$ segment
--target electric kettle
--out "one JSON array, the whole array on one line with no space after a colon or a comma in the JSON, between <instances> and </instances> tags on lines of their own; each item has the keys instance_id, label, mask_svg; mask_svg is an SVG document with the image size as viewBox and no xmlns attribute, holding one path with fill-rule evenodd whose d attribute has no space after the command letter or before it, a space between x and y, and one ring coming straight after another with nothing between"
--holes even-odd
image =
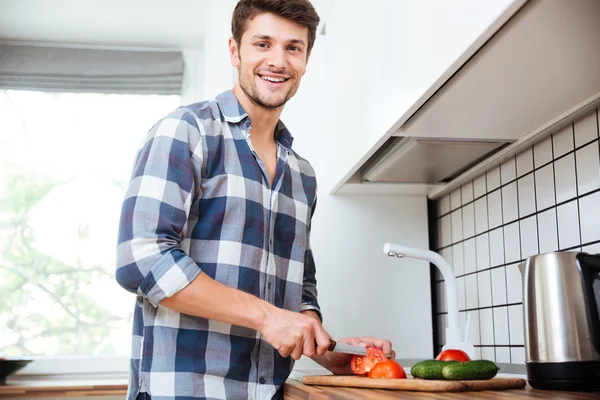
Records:
<instances>
[{"instance_id":1,"label":"electric kettle","mask_svg":"<svg viewBox=\"0 0 600 400\"><path fill-rule=\"evenodd\" d=\"M600 255L594 255L581 252L553 252L527 258L519 267L523 278L523 311L527 376L529 383L533 388L559 390L600 390Z\"/></svg>"}]
</instances>

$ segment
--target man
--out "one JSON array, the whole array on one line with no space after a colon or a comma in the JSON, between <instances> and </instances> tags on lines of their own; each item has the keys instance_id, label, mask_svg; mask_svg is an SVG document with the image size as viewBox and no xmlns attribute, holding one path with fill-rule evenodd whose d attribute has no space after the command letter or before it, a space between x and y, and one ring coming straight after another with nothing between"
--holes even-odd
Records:
<instances>
[{"instance_id":1,"label":"man","mask_svg":"<svg viewBox=\"0 0 600 400\"><path fill-rule=\"evenodd\" d=\"M307 355L336 374L350 373L350 355L326 352L330 338L322 326L316 288L315 267L310 246L310 226L316 203L316 179L311 165L292 150L292 136L279 119L285 103L296 93L306 68L319 19L309 0L241 0L234 10L229 51L231 62L238 72L238 81L232 91L223 92L216 99L178 108L153 126L138 154L124 204L120 224L116 279L119 284L138 295L135 309L129 399L147 395L155 399L266 399L282 397L283 385L297 359ZM393 354L390 342L371 338L347 338L339 341L361 346L374 346Z\"/></svg>"}]
</instances>

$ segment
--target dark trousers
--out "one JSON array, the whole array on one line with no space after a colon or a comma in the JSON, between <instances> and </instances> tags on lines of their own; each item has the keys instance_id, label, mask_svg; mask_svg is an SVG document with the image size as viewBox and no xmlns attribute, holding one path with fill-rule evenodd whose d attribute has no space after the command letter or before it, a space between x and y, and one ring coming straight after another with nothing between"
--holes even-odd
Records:
<instances>
[{"instance_id":1,"label":"dark trousers","mask_svg":"<svg viewBox=\"0 0 600 400\"><path fill-rule=\"evenodd\" d=\"M144 392L140 392L136 398L136 400L151 400L151 399L150 395Z\"/></svg>"}]
</instances>

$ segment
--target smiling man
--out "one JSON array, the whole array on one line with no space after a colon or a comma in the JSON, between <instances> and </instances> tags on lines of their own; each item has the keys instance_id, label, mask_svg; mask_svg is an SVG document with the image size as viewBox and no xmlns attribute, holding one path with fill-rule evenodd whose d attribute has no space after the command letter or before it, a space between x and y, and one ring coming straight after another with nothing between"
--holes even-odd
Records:
<instances>
[{"instance_id":1,"label":"smiling man","mask_svg":"<svg viewBox=\"0 0 600 400\"><path fill-rule=\"evenodd\" d=\"M285 103L294 96L303 77L315 39L319 17L308 0L241 0L234 10L229 51L232 65L238 69L238 80L234 88L211 100L181 107L158 121L150 130L137 155L120 218L116 279L124 288L137 294L134 316L129 399L279 399L295 361L306 355L337 374L350 373L350 356L327 352L329 336L323 327L317 296L314 261L310 245L310 229L317 198L316 174L308 162L292 149L292 136L280 119ZM340 343L376 347L394 355L389 341L365 337L341 338Z\"/></svg>"}]
</instances>

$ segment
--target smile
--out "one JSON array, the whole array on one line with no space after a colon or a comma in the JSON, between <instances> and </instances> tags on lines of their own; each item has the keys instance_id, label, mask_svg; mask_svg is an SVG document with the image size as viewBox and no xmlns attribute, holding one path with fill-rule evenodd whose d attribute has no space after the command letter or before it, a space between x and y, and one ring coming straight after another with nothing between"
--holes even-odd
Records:
<instances>
[{"instance_id":1,"label":"smile","mask_svg":"<svg viewBox=\"0 0 600 400\"><path fill-rule=\"evenodd\" d=\"M277 77L260 75L258 76L262 77L260 78L266 81L278 83L287 81L290 78Z\"/></svg>"}]
</instances>

